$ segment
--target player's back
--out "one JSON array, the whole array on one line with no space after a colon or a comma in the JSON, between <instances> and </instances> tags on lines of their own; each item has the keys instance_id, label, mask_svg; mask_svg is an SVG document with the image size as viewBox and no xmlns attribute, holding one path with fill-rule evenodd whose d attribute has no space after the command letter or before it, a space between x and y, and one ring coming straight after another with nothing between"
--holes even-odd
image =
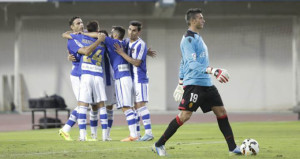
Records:
<instances>
[{"instance_id":1,"label":"player's back","mask_svg":"<svg viewBox=\"0 0 300 159\"><path fill-rule=\"evenodd\" d=\"M196 33L189 30L188 30L186 34L183 37L180 44L181 51L182 55L183 65L182 70L184 74L184 85L194 85L207 86L211 86L212 84L211 79L209 75L205 73L206 69L209 65L208 52L207 47L200 35Z\"/></svg>"},{"instance_id":2,"label":"player's back","mask_svg":"<svg viewBox=\"0 0 300 159\"><path fill-rule=\"evenodd\" d=\"M102 76L103 78L103 70L102 65L103 59L103 55L105 51L105 48L103 44L99 45L98 45L95 50L88 55L83 55L81 58L80 65L81 63L81 73L84 74L89 74L97 76ZM72 38L76 39L76 40L80 41L83 46L88 46L94 43L97 39L84 35L80 34L74 35L75 34L71 34Z\"/></svg>"},{"instance_id":3,"label":"player's back","mask_svg":"<svg viewBox=\"0 0 300 159\"><path fill-rule=\"evenodd\" d=\"M81 74L80 64L80 60L82 55L78 53L75 51L73 50L76 50L77 45L81 46L82 45L78 40L74 39L68 39L67 46L69 54L73 55L75 57L75 61L72 61L72 65L73 65L71 72L71 75L76 76L80 76Z\"/></svg>"},{"instance_id":4,"label":"player's back","mask_svg":"<svg viewBox=\"0 0 300 159\"><path fill-rule=\"evenodd\" d=\"M124 48L124 44L123 41L122 41L108 37L106 37L104 43L106 46L109 53L109 58L114 71L114 78L117 79L118 79L125 76L130 76L130 74L129 63L121 56L115 51L114 44L116 43L120 45Z\"/></svg>"}]
</instances>

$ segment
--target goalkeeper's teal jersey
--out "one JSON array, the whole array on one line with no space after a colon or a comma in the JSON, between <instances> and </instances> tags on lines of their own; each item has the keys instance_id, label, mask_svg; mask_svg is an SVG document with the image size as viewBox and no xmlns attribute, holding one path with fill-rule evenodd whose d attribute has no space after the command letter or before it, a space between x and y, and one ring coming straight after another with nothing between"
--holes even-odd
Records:
<instances>
[{"instance_id":1,"label":"goalkeeper's teal jersey","mask_svg":"<svg viewBox=\"0 0 300 159\"><path fill-rule=\"evenodd\" d=\"M195 32L188 30L186 34L183 37L181 41L180 47L182 55L180 66L179 78L183 80L183 84L184 86L189 85L208 86L212 86L212 83L210 75L206 73L206 69L209 65L208 49L201 36Z\"/></svg>"}]
</instances>

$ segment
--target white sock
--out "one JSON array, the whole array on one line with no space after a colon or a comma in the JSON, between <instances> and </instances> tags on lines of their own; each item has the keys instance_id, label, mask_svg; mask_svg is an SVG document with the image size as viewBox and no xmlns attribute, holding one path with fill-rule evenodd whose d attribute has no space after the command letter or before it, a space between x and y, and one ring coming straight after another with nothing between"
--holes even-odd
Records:
<instances>
[{"instance_id":1,"label":"white sock","mask_svg":"<svg viewBox=\"0 0 300 159\"><path fill-rule=\"evenodd\" d=\"M98 120L98 111L92 111L91 109L90 114L90 122L91 134L92 138L96 139L97 138L97 134Z\"/></svg>"},{"instance_id":2,"label":"white sock","mask_svg":"<svg viewBox=\"0 0 300 159\"><path fill-rule=\"evenodd\" d=\"M139 113L142 119L143 124L145 129L145 134L152 135L151 121L150 117L150 113L147 107L145 106L142 107L138 109L138 113Z\"/></svg>"},{"instance_id":3,"label":"white sock","mask_svg":"<svg viewBox=\"0 0 300 159\"><path fill-rule=\"evenodd\" d=\"M110 131L112 127L113 123L114 115L113 114L113 110L109 110L107 109L108 124L107 131L107 135L108 139L110 136Z\"/></svg>"},{"instance_id":4,"label":"white sock","mask_svg":"<svg viewBox=\"0 0 300 159\"><path fill-rule=\"evenodd\" d=\"M69 133L72 127L73 127L77 120L78 116L78 107L76 107L72 112L70 115L70 116L67 122L63 127L62 129L63 131L68 133L68 131Z\"/></svg>"},{"instance_id":5,"label":"white sock","mask_svg":"<svg viewBox=\"0 0 300 159\"><path fill-rule=\"evenodd\" d=\"M83 106L79 106L78 111L78 123L80 131L80 140L83 140L83 142L86 138L86 123L87 123L86 119L87 111L87 107Z\"/></svg>"},{"instance_id":6,"label":"white sock","mask_svg":"<svg viewBox=\"0 0 300 159\"><path fill-rule=\"evenodd\" d=\"M130 136L133 137L137 137L136 128L136 121L134 113L132 109L130 109L124 112L124 114L125 114L128 125L129 130L130 132Z\"/></svg>"},{"instance_id":7,"label":"white sock","mask_svg":"<svg viewBox=\"0 0 300 159\"><path fill-rule=\"evenodd\" d=\"M140 119L139 112L136 110L134 110L135 115L136 125L137 137L140 137L141 136L140 131Z\"/></svg>"},{"instance_id":8,"label":"white sock","mask_svg":"<svg viewBox=\"0 0 300 159\"><path fill-rule=\"evenodd\" d=\"M108 123L107 112L106 107L102 107L101 109L100 107L100 118L102 129L102 139L104 142L107 138L107 127Z\"/></svg>"}]
</instances>

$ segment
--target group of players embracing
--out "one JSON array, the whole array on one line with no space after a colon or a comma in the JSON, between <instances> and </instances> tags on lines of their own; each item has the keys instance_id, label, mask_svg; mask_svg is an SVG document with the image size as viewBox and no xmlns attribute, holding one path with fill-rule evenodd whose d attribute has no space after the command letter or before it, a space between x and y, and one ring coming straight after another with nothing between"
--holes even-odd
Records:
<instances>
[{"instance_id":1,"label":"group of players embracing","mask_svg":"<svg viewBox=\"0 0 300 159\"><path fill-rule=\"evenodd\" d=\"M69 22L71 30L62 34L63 38L68 39L68 50L69 54L68 58L73 64L72 70L70 75L73 91L77 100L77 106L72 112L67 122L62 129L59 130L59 135L69 141L73 140L69 133L73 125L78 121L79 131L79 141L97 141L98 115L102 129L102 141L111 141L110 132L113 121L113 105L116 104L117 108L122 110L126 117L130 135L120 141L148 141L153 139L151 124L150 113L146 105L149 99L148 90L148 84L149 80L147 75L146 56L148 55L154 57L157 52L148 49L145 42L139 37L142 29L142 23L138 21L130 21L128 29L128 38L123 39L125 35L125 29L121 26L113 26L111 32L110 37L105 30L101 30L97 21L89 21L86 26L86 31L81 17L72 17ZM86 129L87 121L87 114L89 106L91 104L90 115L91 136L87 135ZM140 130L140 118L145 128L145 134L141 137Z\"/></svg>"}]
</instances>

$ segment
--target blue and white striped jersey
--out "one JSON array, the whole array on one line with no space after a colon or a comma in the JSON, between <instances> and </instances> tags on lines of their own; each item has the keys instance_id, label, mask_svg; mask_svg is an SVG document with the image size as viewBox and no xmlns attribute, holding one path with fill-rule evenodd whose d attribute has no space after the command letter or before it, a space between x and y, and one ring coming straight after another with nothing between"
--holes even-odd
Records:
<instances>
[{"instance_id":1,"label":"blue and white striped jersey","mask_svg":"<svg viewBox=\"0 0 300 159\"><path fill-rule=\"evenodd\" d=\"M131 65L131 69L133 77L134 82L139 83L148 83L149 81L147 73L146 59L147 53L147 47L145 42L140 38L134 42L129 42L127 51L128 55L132 57L133 59L142 60L142 61L139 67L138 67Z\"/></svg>"},{"instance_id":2,"label":"blue and white striped jersey","mask_svg":"<svg viewBox=\"0 0 300 159\"><path fill-rule=\"evenodd\" d=\"M76 61L73 61L72 64L73 66L71 71L71 75L79 77L81 74L80 64L80 60L82 55L78 53L77 52L80 47L79 48L77 44L78 42L78 41L74 39L69 39L67 45L67 46L69 53L73 55L76 59Z\"/></svg>"},{"instance_id":3,"label":"blue and white striped jersey","mask_svg":"<svg viewBox=\"0 0 300 159\"><path fill-rule=\"evenodd\" d=\"M108 50L108 53L111 65L113 67L114 73L114 78L116 79L120 79L121 77L130 76L131 76L130 71L129 63L121 56L115 51L114 44L117 43L122 46L124 45L123 42L116 39L113 39L109 37L106 37L104 43L106 46Z\"/></svg>"},{"instance_id":4,"label":"blue and white striped jersey","mask_svg":"<svg viewBox=\"0 0 300 159\"><path fill-rule=\"evenodd\" d=\"M102 45L98 45L94 51L87 56L85 55L82 56L80 61L81 69L81 74L90 74L95 76L99 76L103 77L103 69L102 65L103 61L103 55L105 51L105 48L103 44ZM81 47L88 46L94 43L97 39L84 35L80 34L71 34L71 35L73 39L78 41L77 44L79 48L78 47L77 52Z\"/></svg>"},{"instance_id":5,"label":"blue and white striped jersey","mask_svg":"<svg viewBox=\"0 0 300 159\"><path fill-rule=\"evenodd\" d=\"M180 67L179 78L184 80L183 81L183 85L191 85L208 86L212 86L212 83L210 75L206 73L206 69L209 65L209 60L208 51L207 47L202 38L199 34L196 33L189 30L188 30L186 34L183 37L181 41L180 47L182 55L182 58L180 63Z\"/></svg>"}]
</instances>

